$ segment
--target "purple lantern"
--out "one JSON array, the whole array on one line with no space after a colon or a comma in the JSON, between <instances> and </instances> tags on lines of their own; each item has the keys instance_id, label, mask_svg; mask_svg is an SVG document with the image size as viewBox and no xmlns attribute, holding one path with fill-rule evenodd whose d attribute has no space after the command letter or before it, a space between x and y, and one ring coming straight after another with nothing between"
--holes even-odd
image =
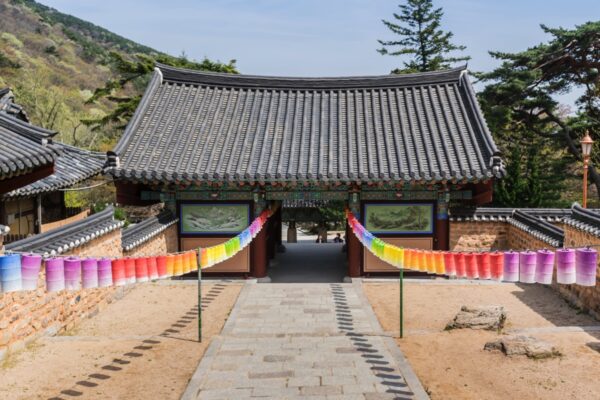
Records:
<instances>
[{"instance_id":1,"label":"purple lantern","mask_svg":"<svg viewBox=\"0 0 600 400\"><path fill-rule=\"evenodd\" d=\"M596 249L586 248L577 249L576 254L576 284L584 286L595 286L596 282L597 260L597 253Z\"/></svg>"},{"instance_id":2,"label":"purple lantern","mask_svg":"<svg viewBox=\"0 0 600 400\"><path fill-rule=\"evenodd\" d=\"M559 249L556 251L557 267L557 282L560 284L574 284L576 281L576 253L574 249Z\"/></svg>"},{"instance_id":3,"label":"purple lantern","mask_svg":"<svg viewBox=\"0 0 600 400\"><path fill-rule=\"evenodd\" d=\"M537 253L530 251L520 252L520 262L519 281L523 283L535 283L535 275L537 260Z\"/></svg>"},{"instance_id":4,"label":"purple lantern","mask_svg":"<svg viewBox=\"0 0 600 400\"><path fill-rule=\"evenodd\" d=\"M21 266L22 286L23 290L36 290L37 288L40 270L41 268L42 258L40 255L32 254L24 254L21 258Z\"/></svg>"},{"instance_id":5,"label":"purple lantern","mask_svg":"<svg viewBox=\"0 0 600 400\"><path fill-rule=\"evenodd\" d=\"M107 287L112 286L112 261L107 258L102 258L98 260L98 287Z\"/></svg>"},{"instance_id":6,"label":"purple lantern","mask_svg":"<svg viewBox=\"0 0 600 400\"><path fill-rule=\"evenodd\" d=\"M551 284L553 275L554 265L554 259L555 257L554 252L547 250L539 250L537 253L537 262L536 266L535 279L537 283L546 284Z\"/></svg>"},{"instance_id":7,"label":"purple lantern","mask_svg":"<svg viewBox=\"0 0 600 400\"><path fill-rule=\"evenodd\" d=\"M82 286L84 289L93 288L98 288L98 262L96 258L87 258L82 261L82 275L83 277L82 282Z\"/></svg>"},{"instance_id":8,"label":"purple lantern","mask_svg":"<svg viewBox=\"0 0 600 400\"><path fill-rule=\"evenodd\" d=\"M48 292L54 292L59 291L65 289L64 258L50 258L45 260L46 280L46 287Z\"/></svg>"},{"instance_id":9,"label":"purple lantern","mask_svg":"<svg viewBox=\"0 0 600 400\"><path fill-rule=\"evenodd\" d=\"M65 286L66 290L81 290L81 260L77 257L69 257L64 260Z\"/></svg>"},{"instance_id":10,"label":"purple lantern","mask_svg":"<svg viewBox=\"0 0 600 400\"><path fill-rule=\"evenodd\" d=\"M504 253L504 276L503 280L509 282L518 282L519 278L519 253L517 252L509 251Z\"/></svg>"}]
</instances>

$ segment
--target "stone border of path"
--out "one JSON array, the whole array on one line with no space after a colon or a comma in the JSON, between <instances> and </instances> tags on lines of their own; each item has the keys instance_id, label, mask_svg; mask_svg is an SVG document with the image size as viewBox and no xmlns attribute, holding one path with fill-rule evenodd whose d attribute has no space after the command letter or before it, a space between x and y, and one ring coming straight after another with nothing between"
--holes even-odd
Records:
<instances>
[{"instance_id":1,"label":"stone border of path","mask_svg":"<svg viewBox=\"0 0 600 400\"><path fill-rule=\"evenodd\" d=\"M210 344L206 350L197 368L189 382L180 400L197 400L199 393L199 389L203 375L207 372L214 359L215 356L222 343L222 339L221 335L229 333L232 329L240 309L240 304L242 304L248 296L250 285L257 284L255 279L246 281L243 287L234 306L231 311L220 334L214 336Z\"/></svg>"},{"instance_id":2,"label":"stone border of path","mask_svg":"<svg viewBox=\"0 0 600 400\"><path fill-rule=\"evenodd\" d=\"M430 398L409 363L400 349L397 345L393 337L385 334L382 327L377 318L363 290L363 282L362 278L353 278L352 283L359 298L366 308L370 311L367 315L374 332L380 333L383 341L392 356L396 362L401 373L408 386L414 394L414 400L429 400Z\"/></svg>"},{"instance_id":3,"label":"stone border of path","mask_svg":"<svg viewBox=\"0 0 600 400\"><path fill-rule=\"evenodd\" d=\"M412 368L395 342L393 337L385 334L371 307L363 290L362 283L362 279L352 279L352 284L360 300L368 311L368 318L374 334L381 337L384 343L397 365L405 381L413 393L415 400L428 400L430 399ZM204 375L208 372L223 341L223 336L229 334L232 330L240 310L241 306L245 301L253 284L257 284L256 280L252 280L246 282L240 293L236 302L226 322L220 335L214 336L202 359L187 386L185 391L181 397L181 400L196 400L198 397L202 379Z\"/></svg>"}]
</instances>

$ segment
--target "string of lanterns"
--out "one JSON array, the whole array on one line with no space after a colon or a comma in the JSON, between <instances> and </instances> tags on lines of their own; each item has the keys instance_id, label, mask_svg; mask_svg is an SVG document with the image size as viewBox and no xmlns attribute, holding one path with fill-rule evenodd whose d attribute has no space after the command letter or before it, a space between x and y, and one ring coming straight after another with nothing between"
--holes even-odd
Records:
<instances>
[{"instance_id":1,"label":"string of lanterns","mask_svg":"<svg viewBox=\"0 0 600 400\"><path fill-rule=\"evenodd\" d=\"M407 269L458 278L492 280L511 282L552 284L555 264L557 269L556 280L558 284L577 284L583 286L596 286L598 251L590 247L574 249L566 248L553 251L545 249L534 251L455 252L412 249L395 246L376 237L361 224L348 208L345 215L352 230L363 246L376 256L387 263L400 269Z\"/></svg>"},{"instance_id":2,"label":"string of lanterns","mask_svg":"<svg viewBox=\"0 0 600 400\"><path fill-rule=\"evenodd\" d=\"M0 293L37 290L40 273L45 269L45 287L47 292L58 292L64 290L75 290L118 286L180 276L198 270L200 260L201 269L209 268L235 255L249 245L253 239L262 229L269 217L273 214L274 210L265 210L241 233L223 243L210 247L202 248L199 257L197 250L191 250L159 256L114 258L98 257L52 257L44 259L41 255L30 253L11 253L0 256Z\"/></svg>"}]
</instances>

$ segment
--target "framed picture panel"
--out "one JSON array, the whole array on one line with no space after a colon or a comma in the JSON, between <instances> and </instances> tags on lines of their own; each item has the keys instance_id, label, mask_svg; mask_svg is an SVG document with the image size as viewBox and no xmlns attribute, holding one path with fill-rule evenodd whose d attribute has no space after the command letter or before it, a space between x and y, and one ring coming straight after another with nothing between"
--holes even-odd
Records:
<instances>
[{"instance_id":1,"label":"framed picture panel","mask_svg":"<svg viewBox=\"0 0 600 400\"><path fill-rule=\"evenodd\" d=\"M365 228L374 234L393 235L433 235L435 220L434 213L434 205L431 203L365 203L363 212Z\"/></svg>"},{"instance_id":2,"label":"framed picture panel","mask_svg":"<svg viewBox=\"0 0 600 400\"><path fill-rule=\"evenodd\" d=\"M179 225L181 235L188 235L192 236L199 235L211 236L220 235L235 235L247 228L250 222L251 214L250 203L227 203L223 202L209 203L191 203L181 202L179 205L180 220Z\"/></svg>"}]
</instances>

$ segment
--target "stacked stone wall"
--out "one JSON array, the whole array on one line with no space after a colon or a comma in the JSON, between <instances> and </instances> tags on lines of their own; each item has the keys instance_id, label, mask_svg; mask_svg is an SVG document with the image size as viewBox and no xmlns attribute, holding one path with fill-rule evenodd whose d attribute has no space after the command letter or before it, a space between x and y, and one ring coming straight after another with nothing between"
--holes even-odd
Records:
<instances>
[{"instance_id":1,"label":"stacked stone wall","mask_svg":"<svg viewBox=\"0 0 600 400\"><path fill-rule=\"evenodd\" d=\"M176 224L169 227L143 244L134 248L130 251L125 251L123 255L132 257L162 255L163 254L177 252L178 250L178 241L177 226Z\"/></svg>"},{"instance_id":2,"label":"stacked stone wall","mask_svg":"<svg viewBox=\"0 0 600 400\"><path fill-rule=\"evenodd\" d=\"M474 251L502 249L506 248L508 240L507 235L509 225L504 222L465 221L458 222L453 220L450 224L449 249L453 251Z\"/></svg>"}]
</instances>

